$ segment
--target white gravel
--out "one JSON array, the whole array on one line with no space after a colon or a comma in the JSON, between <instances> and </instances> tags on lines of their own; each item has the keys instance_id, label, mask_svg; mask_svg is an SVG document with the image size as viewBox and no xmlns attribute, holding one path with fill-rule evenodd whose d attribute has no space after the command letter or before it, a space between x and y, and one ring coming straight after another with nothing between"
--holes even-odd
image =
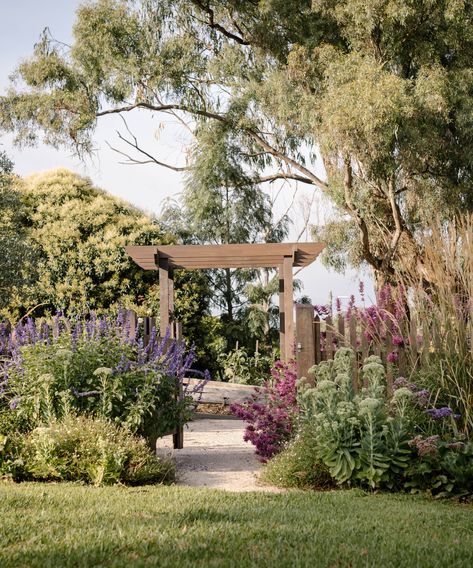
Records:
<instances>
[{"instance_id":1,"label":"white gravel","mask_svg":"<svg viewBox=\"0 0 473 568\"><path fill-rule=\"evenodd\" d=\"M190 423L184 432L184 448L180 450L172 450L172 435L158 440L157 450L159 454L171 455L176 461L178 478L177 485L196 487L205 487L237 492L261 491L272 492L280 491L279 489L261 484L258 480L258 475L261 465L255 457L253 445L243 441L245 423L236 419L225 419L216 417L198 419Z\"/></svg>"}]
</instances>

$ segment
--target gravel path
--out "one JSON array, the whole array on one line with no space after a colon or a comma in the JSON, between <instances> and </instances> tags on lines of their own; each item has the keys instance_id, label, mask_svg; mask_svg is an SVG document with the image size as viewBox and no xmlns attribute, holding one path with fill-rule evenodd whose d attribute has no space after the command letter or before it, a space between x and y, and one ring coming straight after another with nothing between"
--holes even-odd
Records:
<instances>
[{"instance_id":1,"label":"gravel path","mask_svg":"<svg viewBox=\"0 0 473 568\"><path fill-rule=\"evenodd\" d=\"M243 441L244 422L236 419L208 418L201 418L190 423L184 432L184 448L180 450L172 450L172 437L161 438L158 442L158 453L171 453L176 462L178 477L177 485L197 487L206 487L238 492L257 491L276 492L281 490L276 488L263 485L258 482L258 475L261 465L254 456L254 449L252 445Z\"/></svg>"}]
</instances>

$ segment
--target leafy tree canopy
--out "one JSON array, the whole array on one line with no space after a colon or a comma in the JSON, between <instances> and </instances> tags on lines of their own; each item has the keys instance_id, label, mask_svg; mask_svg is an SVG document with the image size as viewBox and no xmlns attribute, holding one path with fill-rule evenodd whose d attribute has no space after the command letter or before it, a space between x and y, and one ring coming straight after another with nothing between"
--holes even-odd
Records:
<instances>
[{"instance_id":1,"label":"leafy tree canopy","mask_svg":"<svg viewBox=\"0 0 473 568\"><path fill-rule=\"evenodd\" d=\"M20 196L24 215L20 229L27 232L30 245L36 254L36 279L33 286L24 286L10 305L10 310L22 310L44 303L47 310L62 308L70 312L82 312L92 309L100 311L121 304L126 307L134 307L142 311L157 311L156 303L159 296L156 273L144 272L125 253L124 246L128 244L155 244L171 242L172 236L163 234L160 228L151 218L129 204L93 186L89 180L65 169L58 169L15 180L16 193Z\"/></svg>"},{"instance_id":2,"label":"leafy tree canopy","mask_svg":"<svg viewBox=\"0 0 473 568\"><path fill-rule=\"evenodd\" d=\"M12 302L19 288L29 283L34 275L33 251L24 227L25 210L21 200L21 194L15 190L15 177L13 173L13 165L4 152L0 152L0 281L0 313Z\"/></svg>"},{"instance_id":3,"label":"leafy tree canopy","mask_svg":"<svg viewBox=\"0 0 473 568\"><path fill-rule=\"evenodd\" d=\"M473 5L464 0L296 0L225 1L203 0L98 0L83 4L77 12L73 44L69 50L44 35L31 58L18 67L17 82L0 101L0 120L4 129L16 131L18 143L35 143L40 135L48 144L72 146L78 153L89 152L96 123L103 115L129 113L139 108L149 110L153 117L160 113L173 114L192 128L198 144L205 141L208 123L218 124L227 134L227 146L218 135L208 151L223 154L240 165L253 184L291 178L313 186L329 195L340 209L340 218L316 235L329 241L327 261L342 269L348 263L368 262L381 277L391 277L405 265L416 263L422 271L422 252L418 237L434 214L473 208L472 176L473 166ZM124 133L123 142L137 160L145 155L136 140ZM323 158L324 174L317 167L317 157ZM153 156L155 163L174 167Z\"/></svg>"}]
</instances>

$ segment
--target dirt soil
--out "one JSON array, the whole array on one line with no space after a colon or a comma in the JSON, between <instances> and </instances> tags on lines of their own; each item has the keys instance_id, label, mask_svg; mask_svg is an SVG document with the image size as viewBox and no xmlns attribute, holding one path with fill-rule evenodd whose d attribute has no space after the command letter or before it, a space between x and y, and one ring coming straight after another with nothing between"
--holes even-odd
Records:
<instances>
[{"instance_id":1,"label":"dirt soil","mask_svg":"<svg viewBox=\"0 0 473 568\"><path fill-rule=\"evenodd\" d=\"M254 454L254 449L252 445L243 441L245 423L235 418L215 418L198 418L189 424L184 433L184 448L180 450L172 450L172 435L159 440L157 447L158 454L172 455L176 462L178 475L177 485L213 488L236 492L263 491L270 492L282 491L277 488L264 485L257 479L261 466Z\"/></svg>"}]
</instances>

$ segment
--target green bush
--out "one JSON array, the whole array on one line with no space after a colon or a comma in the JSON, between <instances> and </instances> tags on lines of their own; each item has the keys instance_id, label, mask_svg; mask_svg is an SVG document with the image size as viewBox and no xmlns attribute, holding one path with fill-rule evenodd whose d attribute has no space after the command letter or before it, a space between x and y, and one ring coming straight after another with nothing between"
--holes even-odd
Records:
<instances>
[{"instance_id":1,"label":"green bush","mask_svg":"<svg viewBox=\"0 0 473 568\"><path fill-rule=\"evenodd\" d=\"M303 378L298 384L299 430L297 438L281 456L274 458L268 465L264 476L267 481L281 485L298 487L311 486L317 487L329 484L327 476L336 484L366 487L429 492L433 495L473 496L473 443L459 433L456 423L460 417L454 414L450 407L432 408L428 392L403 378L395 380L393 397L387 395L385 371L380 359L375 356L367 357L362 368L363 389L356 393L352 374L354 355L351 349L341 348L337 352L333 361L322 362L311 370L316 378L315 388Z\"/></svg>"},{"instance_id":2,"label":"green bush","mask_svg":"<svg viewBox=\"0 0 473 568\"><path fill-rule=\"evenodd\" d=\"M473 495L473 442L448 442L440 439L438 435L425 438L418 436L411 440L410 444L417 449L418 458L410 463L406 476L407 480L405 487L412 492L426 491L435 497L447 497L451 496L468 497Z\"/></svg>"},{"instance_id":3,"label":"green bush","mask_svg":"<svg viewBox=\"0 0 473 568\"><path fill-rule=\"evenodd\" d=\"M3 437L4 444L3 453L0 446L0 455L4 455L3 472L0 460L0 473L11 476L15 480L28 479L38 481L78 481L95 485L103 485L120 483L129 484L161 483L172 481L174 477L174 469L171 462L157 457L151 454L145 440L134 436L127 428L121 427L105 420L71 415L60 421L52 422L48 427L39 427L19 438L18 433Z\"/></svg>"},{"instance_id":4,"label":"green bush","mask_svg":"<svg viewBox=\"0 0 473 568\"><path fill-rule=\"evenodd\" d=\"M288 446L288 447L271 459L263 469L261 478L265 482L275 486L291 488L292 487L303 489L326 489L336 486L327 468L318 457L315 438L307 425Z\"/></svg>"},{"instance_id":5,"label":"green bush","mask_svg":"<svg viewBox=\"0 0 473 568\"><path fill-rule=\"evenodd\" d=\"M262 386L267 379L270 373L271 367L275 358L257 353L252 356L248 355L245 349L241 348L237 348L227 353L222 353L219 358L219 362L223 370L223 374L224 380L233 383L255 385Z\"/></svg>"},{"instance_id":6,"label":"green bush","mask_svg":"<svg viewBox=\"0 0 473 568\"><path fill-rule=\"evenodd\" d=\"M191 419L192 392L183 392L181 397L176 396L178 386L189 371L194 358L193 352L186 352L183 346L174 342L157 338L154 332L145 348L140 337L131 336L125 321L115 320L90 314L89 319L73 321L59 316L54 319L52 330L44 320L38 327L32 319L14 329L6 343L15 345L7 362L8 379L0 391L0 412L13 413L22 430L30 430L40 426L48 426L52 421L61 419L72 410L77 413L103 418L119 424L125 424L135 433L148 439L151 446L155 445L156 438ZM193 388L197 393L203 387L201 383Z\"/></svg>"},{"instance_id":7,"label":"green bush","mask_svg":"<svg viewBox=\"0 0 473 568\"><path fill-rule=\"evenodd\" d=\"M408 445L410 429L408 411L408 400L410 393L405 389L398 390L392 400L388 403L385 381L385 371L380 359L374 356L367 358L362 369L365 386L360 393L355 393L352 375L354 352L347 348L338 349L333 361L323 362L313 369L318 383L314 387L301 383L299 402L303 420L309 422L315 439L317 457L325 464L334 480L339 484L356 483L374 488L383 486L394 487L407 465L412 451Z\"/></svg>"}]
</instances>

